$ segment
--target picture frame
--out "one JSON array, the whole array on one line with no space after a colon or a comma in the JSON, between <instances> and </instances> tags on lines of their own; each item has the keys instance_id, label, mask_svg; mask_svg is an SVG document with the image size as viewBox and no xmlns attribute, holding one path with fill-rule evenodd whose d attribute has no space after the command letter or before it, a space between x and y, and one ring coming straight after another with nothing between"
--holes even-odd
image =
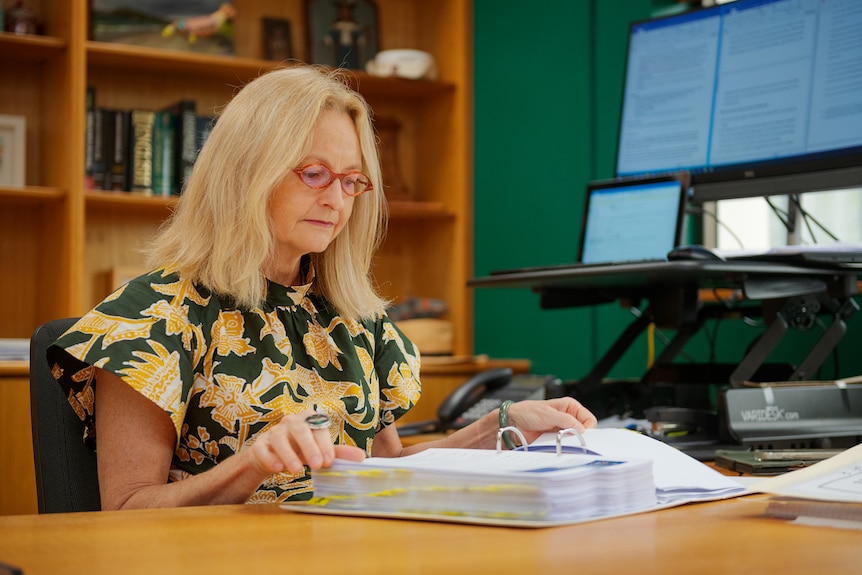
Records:
<instances>
[{"instance_id":1,"label":"picture frame","mask_svg":"<svg viewBox=\"0 0 862 575\"><path fill-rule=\"evenodd\" d=\"M293 59L293 47L290 21L286 19L269 17L262 17L263 39L263 55L264 59L276 61L283 61Z\"/></svg>"},{"instance_id":2,"label":"picture frame","mask_svg":"<svg viewBox=\"0 0 862 575\"><path fill-rule=\"evenodd\" d=\"M26 156L26 120L24 116L0 114L0 186L21 187L25 186Z\"/></svg>"},{"instance_id":3,"label":"picture frame","mask_svg":"<svg viewBox=\"0 0 862 575\"><path fill-rule=\"evenodd\" d=\"M373 59L380 48L377 4L372 0L305 0L307 41L307 51L309 62L338 68L365 70L367 62Z\"/></svg>"},{"instance_id":4,"label":"picture frame","mask_svg":"<svg viewBox=\"0 0 862 575\"><path fill-rule=\"evenodd\" d=\"M115 43L171 50L227 56L234 56L233 31L233 21L237 10L229 0L185 0L178 2L159 0L88 0L90 7L90 39L101 42Z\"/></svg>"}]
</instances>

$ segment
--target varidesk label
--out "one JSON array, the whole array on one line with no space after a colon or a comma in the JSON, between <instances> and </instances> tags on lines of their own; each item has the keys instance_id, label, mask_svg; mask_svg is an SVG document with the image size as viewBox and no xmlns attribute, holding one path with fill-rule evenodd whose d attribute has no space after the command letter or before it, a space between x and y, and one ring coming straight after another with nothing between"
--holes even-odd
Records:
<instances>
[{"instance_id":1,"label":"varidesk label","mask_svg":"<svg viewBox=\"0 0 862 575\"><path fill-rule=\"evenodd\" d=\"M793 411L787 411L777 406L768 406L763 409L756 409L739 411L743 422L759 422L764 423L786 421L796 421L801 419L799 412Z\"/></svg>"}]
</instances>

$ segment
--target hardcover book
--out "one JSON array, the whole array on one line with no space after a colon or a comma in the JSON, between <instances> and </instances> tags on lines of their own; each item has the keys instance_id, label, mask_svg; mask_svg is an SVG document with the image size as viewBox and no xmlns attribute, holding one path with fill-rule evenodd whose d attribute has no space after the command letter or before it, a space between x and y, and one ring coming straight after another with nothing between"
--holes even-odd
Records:
<instances>
[{"instance_id":1,"label":"hardcover book","mask_svg":"<svg viewBox=\"0 0 862 575\"><path fill-rule=\"evenodd\" d=\"M155 114L152 139L153 143L153 168L152 172L153 182L153 191L154 195L167 196L179 193L174 184L175 146L174 142L175 132L175 116L167 111L157 111Z\"/></svg>"},{"instance_id":2,"label":"hardcover book","mask_svg":"<svg viewBox=\"0 0 862 575\"><path fill-rule=\"evenodd\" d=\"M86 92L85 131L85 189L94 189L94 169L96 136L96 117L95 88L89 85Z\"/></svg>"},{"instance_id":3,"label":"hardcover book","mask_svg":"<svg viewBox=\"0 0 862 575\"><path fill-rule=\"evenodd\" d=\"M130 123L128 110L107 109L103 110L103 147L106 167L105 172L106 173L103 190L124 191L128 190L129 180L127 170L128 164L129 125Z\"/></svg>"},{"instance_id":4,"label":"hardcover book","mask_svg":"<svg viewBox=\"0 0 862 575\"><path fill-rule=\"evenodd\" d=\"M150 110L137 109L130 112L128 173L130 180L129 190L138 193L143 193L149 195L153 193L153 131L155 119L155 112Z\"/></svg>"},{"instance_id":5,"label":"hardcover book","mask_svg":"<svg viewBox=\"0 0 862 575\"><path fill-rule=\"evenodd\" d=\"M174 133L174 164L173 168L174 178L173 186L175 193L180 194L191 172L197 153L197 119L196 102L192 100L181 100L163 109L175 116Z\"/></svg>"},{"instance_id":6,"label":"hardcover book","mask_svg":"<svg viewBox=\"0 0 862 575\"><path fill-rule=\"evenodd\" d=\"M198 115L196 118L196 148L195 159L207 140L216 122L216 117L207 115Z\"/></svg>"},{"instance_id":7,"label":"hardcover book","mask_svg":"<svg viewBox=\"0 0 862 575\"><path fill-rule=\"evenodd\" d=\"M100 190L109 189L109 177L107 161L110 152L107 146L110 134L110 129L106 126L112 126L112 112L103 108L96 108L93 114L93 118L92 181L91 189Z\"/></svg>"}]
</instances>

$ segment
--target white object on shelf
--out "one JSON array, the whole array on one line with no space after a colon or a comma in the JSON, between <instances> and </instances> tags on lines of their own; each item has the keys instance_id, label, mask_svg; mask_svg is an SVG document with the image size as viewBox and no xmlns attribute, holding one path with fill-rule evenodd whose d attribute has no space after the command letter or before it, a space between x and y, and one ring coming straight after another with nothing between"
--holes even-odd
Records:
<instances>
[{"instance_id":1,"label":"white object on shelf","mask_svg":"<svg viewBox=\"0 0 862 575\"><path fill-rule=\"evenodd\" d=\"M404 49L383 50L366 64L366 71L370 74L376 76L393 76L411 79L423 79L432 80L436 79L437 74L435 61L429 53L420 50Z\"/></svg>"}]
</instances>

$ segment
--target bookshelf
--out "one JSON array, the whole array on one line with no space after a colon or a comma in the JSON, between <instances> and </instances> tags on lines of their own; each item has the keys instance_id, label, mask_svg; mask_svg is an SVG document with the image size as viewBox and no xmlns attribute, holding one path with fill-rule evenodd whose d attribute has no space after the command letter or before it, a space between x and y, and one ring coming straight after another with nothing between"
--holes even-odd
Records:
<instances>
[{"instance_id":1,"label":"bookshelf","mask_svg":"<svg viewBox=\"0 0 862 575\"><path fill-rule=\"evenodd\" d=\"M26 116L26 185L22 188L0 187L0 318L0 337L29 337L35 327L50 319L82 314L109 293L111 273L143 266L142 248L174 206L177 199L85 190L83 181L86 87L95 86L98 106L159 109L182 98L195 98L200 113L214 113L243 83L280 64L262 59L262 16L272 16L291 20L294 55L305 61L304 0L235 0L235 56L227 57L89 41L87 1L28 0L42 21L44 36L0 35L0 113ZM453 354L472 354L472 309L466 283L472 268L472 39L471 5L460 0L377 0L380 48L412 48L428 51L436 58L438 81L415 81L354 73L355 87L366 97L377 115L396 118L401 126L398 143L401 172L412 200L391 202L388 236L376 259L374 273L383 293L397 302L412 295L445 299L454 328Z\"/></svg>"}]
</instances>

